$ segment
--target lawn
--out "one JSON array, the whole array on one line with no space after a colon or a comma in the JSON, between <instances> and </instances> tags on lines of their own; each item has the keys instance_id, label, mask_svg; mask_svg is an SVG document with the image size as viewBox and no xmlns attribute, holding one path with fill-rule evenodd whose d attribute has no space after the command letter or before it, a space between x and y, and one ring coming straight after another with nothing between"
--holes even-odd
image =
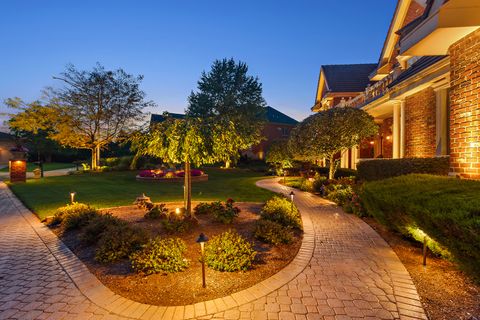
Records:
<instances>
[{"instance_id":1,"label":"lawn","mask_svg":"<svg viewBox=\"0 0 480 320\"><path fill-rule=\"evenodd\" d=\"M102 208L126 205L131 205L136 197L143 193L150 196L153 202L181 201L183 197L183 183L154 183L135 180L136 172L124 171L120 172L110 172L51 177L37 180L31 179L23 184L10 184L9 186L22 202L42 219L52 214L55 209L69 202L69 195L72 191L76 192L76 201L90 204L98 208ZM230 197L236 201L251 202L262 202L268 199L273 193L255 186L256 181L265 177L260 173L256 173L248 170L234 169L226 170L210 168L206 170L209 175L209 181L192 183L192 199L201 201L212 200L225 200Z\"/></svg>"},{"instance_id":2,"label":"lawn","mask_svg":"<svg viewBox=\"0 0 480 320\"><path fill-rule=\"evenodd\" d=\"M48 171L62 169L74 168L75 166L74 164L70 163L61 163L53 162L51 163L44 163L43 165L44 171ZM39 166L33 163L29 162L28 164L27 162L27 172L31 172ZM8 172L9 170L8 166L1 169L0 168L0 172Z\"/></svg>"}]
</instances>

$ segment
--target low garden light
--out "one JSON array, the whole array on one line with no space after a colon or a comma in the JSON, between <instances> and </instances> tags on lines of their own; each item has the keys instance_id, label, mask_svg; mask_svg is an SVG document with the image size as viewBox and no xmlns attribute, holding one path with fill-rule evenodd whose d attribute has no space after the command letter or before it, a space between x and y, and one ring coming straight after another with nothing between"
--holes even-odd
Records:
<instances>
[{"instance_id":1,"label":"low garden light","mask_svg":"<svg viewBox=\"0 0 480 320\"><path fill-rule=\"evenodd\" d=\"M181 208L177 207L175 210L176 215L179 216L181 213Z\"/></svg>"},{"instance_id":2,"label":"low garden light","mask_svg":"<svg viewBox=\"0 0 480 320\"><path fill-rule=\"evenodd\" d=\"M202 273L202 287L205 288L206 288L206 283L205 268L204 249L205 244L208 240L208 237L203 233L201 233L196 241L196 242L200 244L201 249L201 253Z\"/></svg>"},{"instance_id":3,"label":"low garden light","mask_svg":"<svg viewBox=\"0 0 480 320\"><path fill-rule=\"evenodd\" d=\"M73 204L75 199L76 193L77 192L70 192L70 203Z\"/></svg>"},{"instance_id":4,"label":"low garden light","mask_svg":"<svg viewBox=\"0 0 480 320\"><path fill-rule=\"evenodd\" d=\"M295 193L292 191L290 192L291 206L291 211L293 214L294 208L294 197Z\"/></svg>"}]
</instances>

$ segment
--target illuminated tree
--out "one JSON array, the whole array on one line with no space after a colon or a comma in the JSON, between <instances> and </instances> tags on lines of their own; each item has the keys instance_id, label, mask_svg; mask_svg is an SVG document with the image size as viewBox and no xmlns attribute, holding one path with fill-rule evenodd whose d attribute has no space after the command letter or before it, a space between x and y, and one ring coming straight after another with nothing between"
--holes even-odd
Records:
<instances>
[{"instance_id":1,"label":"illuminated tree","mask_svg":"<svg viewBox=\"0 0 480 320\"><path fill-rule=\"evenodd\" d=\"M203 72L198 84L198 92L192 92L189 98L189 106L186 112L187 116L208 119L220 129L217 133L215 148L215 152L220 161L224 162L226 168L230 167L230 163L238 158L240 150L245 150L262 141L261 132L265 119L265 101L262 96L262 86L257 77L248 76L248 66L242 62L236 62L232 59L215 60L209 73Z\"/></svg>"},{"instance_id":2,"label":"illuminated tree","mask_svg":"<svg viewBox=\"0 0 480 320\"><path fill-rule=\"evenodd\" d=\"M99 167L100 151L110 143L120 141L130 134L143 119L142 111L145 107L154 105L149 101L145 101L145 94L138 86L144 77L128 75L123 69L109 71L98 65L90 71L80 71L70 64L61 75L53 78L62 82L64 86L56 89L50 88L46 91L48 102L43 105L37 102L26 104L19 99L8 99L6 103L13 107L22 109L10 122L11 127L20 130L33 132L43 130L48 132L48 137L62 145L74 148L91 150L91 166L93 171Z\"/></svg>"},{"instance_id":3,"label":"illuminated tree","mask_svg":"<svg viewBox=\"0 0 480 320\"><path fill-rule=\"evenodd\" d=\"M290 138L289 145L295 157L304 160L315 160L321 158L326 158L329 162L329 178L333 180L336 168L335 156L343 151L354 147L360 144L360 142L378 132L378 127L375 123L373 117L364 111L356 108L344 107L346 108L334 108L311 115L293 129Z\"/></svg>"}]
</instances>

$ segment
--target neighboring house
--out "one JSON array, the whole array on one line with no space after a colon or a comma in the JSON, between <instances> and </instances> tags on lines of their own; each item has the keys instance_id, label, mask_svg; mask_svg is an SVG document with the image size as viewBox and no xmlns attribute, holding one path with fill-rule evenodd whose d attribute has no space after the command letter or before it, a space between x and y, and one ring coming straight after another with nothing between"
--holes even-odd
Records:
<instances>
[{"instance_id":1,"label":"neighboring house","mask_svg":"<svg viewBox=\"0 0 480 320\"><path fill-rule=\"evenodd\" d=\"M339 101L334 99L329 107L340 107L349 106L363 109L373 116L380 127L380 133L360 146L342 154L340 166L355 168L358 159L376 157L392 158L415 157L449 157L451 175L480 180L480 0L399 0L378 62L369 76L370 81L361 93L345 97ZM320 75L317 97L312 111L319 111L334 92L330 93L327 86L329 77L326 67ZM349 74L348 70L335 75L347 81L363 77L364 71ZM369 146L373 146L373 152L361 152Z\"/></svg>"},{"instance_id":2,"label":"neighboring house","mask_svg":"<svg viewBox=\"0 0 480 320\"><path fill-rule=\"evenodd\" d=\"M249 150L242 153L251 159L264 159L269 146L275 141L282 140L287 140L293 127L299 122L294 119L269 106L265 107L266 115L266 123L262 131L262 134L266 139L261 142L257 145L254 146ZM165 115L152 114L150 124L161 122L165 120ZM181 119L185 118L185 114L168 113L169 116L176 119Z\"/></svg>"},{"instance_id":3,"label":"neighboring house","mask_svg":"<svg viewBox=\"0 0 480 320\"><path fill-rule=\"evenodd\" d=\"M8 165L9 161L12 157L10 150L16 146L15 141L13 136L7 133L1 132L0 133L0 165Z\"/></svg>"}]
</instances>

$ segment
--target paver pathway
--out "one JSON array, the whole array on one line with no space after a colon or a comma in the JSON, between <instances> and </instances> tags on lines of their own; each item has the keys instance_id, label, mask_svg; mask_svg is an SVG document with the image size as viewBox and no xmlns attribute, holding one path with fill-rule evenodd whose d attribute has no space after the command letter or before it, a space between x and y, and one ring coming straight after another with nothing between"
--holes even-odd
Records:
<instances>
[{"instance_id":1,"label":"paver pathway","mask_svg":"<svg viewBox=\"0 0 480 320\"><path fill-rule=\"evenodd\" d=\"M152 319L179 319L184 318L213 319L426 319L416 290L407 271L393 251L379 235L359 218L349 215L327 201L308 193L295 190L295 201L310 229L306 234L306 240L297 259L279 274L258 285L257 289L193 306L162 308L136 303L113 294L91 275L83 264L11 194L6 185L0 182L0 319L114 319L126 314L131 318ZM290 193L291 189L278 184L276 179L267 179L256 183L261 187L286 194Z\"/></svg>"}]
</instances>

